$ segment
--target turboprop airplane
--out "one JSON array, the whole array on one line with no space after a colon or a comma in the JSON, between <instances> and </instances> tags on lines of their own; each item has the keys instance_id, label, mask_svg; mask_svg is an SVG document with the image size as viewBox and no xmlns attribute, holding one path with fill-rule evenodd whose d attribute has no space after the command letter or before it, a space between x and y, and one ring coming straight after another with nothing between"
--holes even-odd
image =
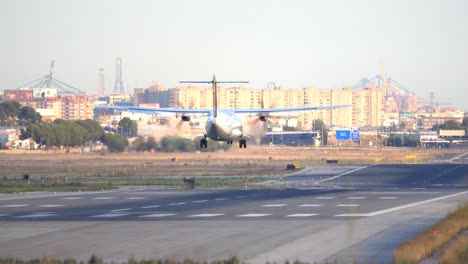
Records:
<instances>
[{"instance_id":1,"label":"turboprop airplane","mask_svg":"<svg viewBox=\"0 0 468 264\"><path fill-rule=\"evenodd\" d=\"M213 109L194 109L172 108L157 108L125 106L96 106L99 108L109 108L140 112L144 112L163 115L174 115L181 118L182 121L190 121L190 116L208 116L203 139L200 140L200 148L207 148L208 144L207 138L216 141L224 141L232 145L234 140L238 140L240 148L247 148L246 135L243 134L243 126L240 118L243 116L249 116L257 118L260 122L265 122L270 114L279 113L290 113L304 111L310 111L350 107L351 105L314 106L278 108L244 109L218 109L217 90L217 84L222 83L249 83L246 81L217 81L214 74L212 81L180 81L180 83L203 83L212 84L213 90Z\"/></svg>"}]
</instances>

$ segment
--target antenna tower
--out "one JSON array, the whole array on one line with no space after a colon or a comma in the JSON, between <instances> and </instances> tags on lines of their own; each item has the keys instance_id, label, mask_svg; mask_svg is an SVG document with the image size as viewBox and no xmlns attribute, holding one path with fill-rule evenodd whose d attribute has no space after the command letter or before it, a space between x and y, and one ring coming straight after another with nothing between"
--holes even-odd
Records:
<instances>
[{"instance_id":1,"label":"antenna tower","mask_svg":"<svg viewBox=\"0 0 468 264\"><path fill-rule=\"evenodd\" d=\"M122 58L118 57L116 59L116 79L113 92L115 94L121 95L125 94L125 90L123 85L122 76L122 64L121 59Z\"/></svg>"},{"instance_id":2,"label":"antenna tower","mask_svg":"<svg viewBox=\"0 0 468 264\"><path fill-rule=\"evenodd\" d=\"M101 68L99 70L99 82L98 93L98 97L104 97L105 95L105 87L104 74L104 70L105 69Z\"/></svg>"}]
</instances>

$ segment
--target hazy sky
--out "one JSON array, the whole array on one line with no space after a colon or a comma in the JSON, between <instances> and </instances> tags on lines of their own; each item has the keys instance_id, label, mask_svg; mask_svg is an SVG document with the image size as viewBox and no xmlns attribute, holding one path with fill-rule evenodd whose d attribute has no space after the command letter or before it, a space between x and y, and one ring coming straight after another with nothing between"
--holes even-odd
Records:
<instances>
[{"instance_id":1,"label":"hazy sky","mask_svg":"<svg viewBox=\"0 0 468 264\"><path fill-rule=\"evenodd\" d=\"M306 0L302 1L204 0L131 1L115 0L104 1L92 0L0 0L0 89L13 89L48 73L51 58L55 58L55 77L83 90L95 93L98 85L98 68L105 68L106 90L112 90L115 77L115 56L123 59L123 77L126 88L147 87L152 81L168 87L175 87L179 80L209 80L213 74L224 80L249 80L252 87L265 87L269 81L288 88L314 87L323 88L339 88L356 83L364 77L370 78L380 73L380 61L384 62L387 74L423 98L428 98L432 90L440 103L450 103L465 110L468 104L468 0L395 0L389 1L367 0L320 1Z\"/></svg>"}]
</instances>

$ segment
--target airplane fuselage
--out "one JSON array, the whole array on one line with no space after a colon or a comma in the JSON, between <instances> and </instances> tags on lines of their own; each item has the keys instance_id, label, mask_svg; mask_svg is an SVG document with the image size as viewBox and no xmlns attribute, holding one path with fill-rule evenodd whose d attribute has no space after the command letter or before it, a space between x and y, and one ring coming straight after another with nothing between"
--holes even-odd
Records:
<instances>
[{"instance_id":1,"label":"airplane fuselage","mask_svg":"<svg viewBox=\"0 0 468 264\"><path fill-rule=\"evenodd\" d=\"M243 136L242 121L233 114L226 112L222 111L218 111L218 115L215 117L214 115L210 115L207 121L205 128L207 137L215 141L233 141Z\"/></svg>"}]
</instances>

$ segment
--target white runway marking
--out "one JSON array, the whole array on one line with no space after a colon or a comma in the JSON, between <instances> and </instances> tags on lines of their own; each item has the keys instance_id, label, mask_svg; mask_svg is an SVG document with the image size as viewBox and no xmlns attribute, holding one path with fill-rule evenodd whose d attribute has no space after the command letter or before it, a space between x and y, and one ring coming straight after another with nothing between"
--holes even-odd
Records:
<instances>
[{"instance_id":1,"label":"white runway marking","mask_svg":"<svg viewBox=\"0 0 468 264\"><path fill-rule=\"evenodd\" d=\"M262 207L283 207L287 205L285 204L264 204L266 205L262 205Z\"/></svg>"},{"instance_id":2,"label":"white runway marking","mask_svg":"<svg viewBox=\"0 0 468 264\"><path fill-rule=\"evenodd\" d=\"M44 217L55 216L56 214L48 212L35 212L37 213L29 214L30 215L16 216L19 218L35 218Z\"/></svg>"},{"instance_id":3,"label":"white runway marking","mask_svg":"<svg viewBox=\"0 0 468 264\"><path fill-rule=\"evenodd\" d=\"M137 200L146 199L143 197L129 197L124 199L131 200Z\"/></svg>"},{"instance_id":4,"label":"white runway marking","mask_svg":"<svg viewBox=\"0 0 468 264\"><path fill-rule=\"evenodd\" d=\"M65 205L53 204L48 204L44 205L39 205L36 207L49 208L63 207Z\"/></svg>"},{"instance_id":5,"label":"white runway marking","mask_svg":"<svg viewBox=\"0 0 468 264\"><path fill-rule=\"evenodd\" d=\"M192 201L192 203L204 203L209 201L207 200L199 200L195 201Z\"/></svg>"},{"instance_id":6,"label":"white runway marking","mask_svg":"<svg viewBox=\"0 0 468 264\"><path fill-rule=\"evenodd\" d=\"M60 199L69 200L75 200L84 199L84 197L65 197Z\"/></svg>"},{"instance_id":7,"label":"white runway marking","mask_svg":"<svg viewBox=\"0 0 468 264\"><path fill-rule=\"evenodd\" d=\"M335 217L365 217L369 215L367 214L338 214L340 215L335 215Z\"/></svg>"},{"instance_id":8,"label":"white runway marking","mask_svg":"<svg viewBox=\"0 0 468 264\"><path fill-rule=\"evenodd\" d=\"M338 204L337 207L356 207L360 206L360 204Z\"/></svg>"},{"instance_id":9,"label":"white runway marking","mask_svg":"<svg viewBox=\"0 0 468 264\"><path fill-rule=\"evenodd\" d=\"M219 201L226 200L226 198L218 198L216 199L213 200Z\"/></svg>"},{"instance_id":10,"label":"white runway marking","mask_svg":"<svg viewBox=\"0 0 468 264\"><path fill-rule=\"evenodd\" d=\"M300 213L296 214L287 215L284 217L309 217L319 215L317 214L312 214L314 213L310 214L305 214Z\"/></svg>"},{"instance_id":11,"label":"white runway marking","mask_svg":"<svg viewBox=\"0 0 468 264\"><path fill-rule=\"evenodd\" d=\"M184 202L178 202L180 203L175 203L167 204L170 206L183 205L186 203Z\"/></svg>"},{"instance_id":12,"label":"white runway marking","mask_svg":"<svg viewBox=\"0 0 468 264\"><path fill-rule=\"evenodd\" d=\"M237 197L233 197L236 198L246 198L248 196L235 196Z\"/></svg>"},{"instance_id":13,"label":"white runway marking","mask_svg":"<svg viewBox=\"0 0 468 264\"><path fill-rule=\"evenodd\" d=\"M379 197L378 199L385 200L389 200L396 199L399 197Z\"/></svg>"},{"instance_id":14,"label":"white runway marking","mask_svg":"<svg viewBox=\"0 0 468 264\"><path fill-rule=\"evenodd\" d=\"M106 213L108 214L104 214L92 216L89 217L102 218L108 218L117 217L129 215L130 214L118 213Z\"/></svg>"},{"instance_id":15,"label":"white runway marking","mask_svg":"<svg viewBox=\"0 0 468 264\"><path fill-rule=\"evenodd\" d=\"M11 204L9 205L4 205L0 206L0 207L5 208L13 208L22 207L26 207L30 205L22 204Z\"/></svg>"},{"instance_id":16,"label":"white runway marking","mask_svg":"<svg viewBox=\"0 0 468 264\"><path fill-rule=\"evenodd\" d=\"M324 205L322 204L303 204L299 205L299 207L320 207Z\"/></svg>"},{"instance_id":17,"label":"white runway marking","mask_svg":"<svg viewBox=\"0 0 468 264\"><path fill-rule=\"evenodd\" d=\"M246 214L240 215L236 215L236 217L262 217L272 215L270 214L257 214L253 213L251 214Z\"/></svg>"},{"instance_id":18,"label":"white runway marking","mask_svg":"<svg viewBox=\"0 0 468 264\"><path fill-rule=\"evenodd\" d=\"M96 197L92 199L96 200L107 200L114 199L114 197Z\"/></svg>"},{"instance_id":19,"label":"white runway marking","mask_svg":"<svg viewBox=\"0 0 468 264\"><path fill-rule=\"evenodd\" d=\"M373 212L365 214L357 214L360 216L374 216L383 214L400 210L406 209L412 207L421 205L437 201L462 195L468 194L468 191L465 191L457 193L443 196L426 200L421 201L404 205L400 206L393 207L391 208Z\"/></svg>"},{"instance_id":20,"label":"white runway marking","mask_svg":"<svg viewBox=\"0 0 468 264\"><path fill-rule=\"evenodd\" d=\"M138 216L141 217L149 217L147 218L154 217L167 217L177 215L175 214L168 214L160 213L158 214L153 214Z\"/></svg>"},{"instance_id":21,"label":"white runway marking","mask_svg":"<svg viewBox=\"0 0 468 264\"><path fill-rule=\"evenodd\" d=\"M122 208L124 209L119 209L111 210L112 212L116 212L127 211L132 210L132 208Z\"/></svg>"},{"instance_id":22,"label":"white runway marking","mask_svg":"<svg viewBox=\"0 0 468 264\"><path fill-rule=\"evenodd\" d=\"M346 199L351 200L359 200L366 199L366 197L349 197Z\"/></svg>"},{"instance_id":23,"label":"white runway marking","mask_svg":"<svg viewBox=\"0 0 468 264\"><path fill-rule=\"evenodd\" d=\"M155 208L160 207L160 205L153 205L149 206L145 206L139 208L144 209Z\"/></svg>"},{"instance_id":24,"label":"white runway marking","mask_svg":"<svg viewBox=\"0 0 468 264\"><path fill-rule=\"evenodd\" d=\"M2 217L10 215L11 214L0 214L0 217Z\"/></svg>"},{"instance_id":25,"label":"white runway marking","mask_svg":"<svg viewBox=\"0 0 468 264\"><path fill-rule=\"evenodd\" d=\"M225 215L221 213L219 214L205 214L189 215L188 217L212 217L220 216Z\"/></svg>"},{"instance_id":26,"label":"white runway marking","mask_svg":"<svg viewBox=\"0 0 468 264\"><path fill-rule=\"evenodd\" d=\"M337 197L327 196L320 196L322 197L317 197L314 199L323 200L335 199Z\"/></svg>"}]
</instances>

